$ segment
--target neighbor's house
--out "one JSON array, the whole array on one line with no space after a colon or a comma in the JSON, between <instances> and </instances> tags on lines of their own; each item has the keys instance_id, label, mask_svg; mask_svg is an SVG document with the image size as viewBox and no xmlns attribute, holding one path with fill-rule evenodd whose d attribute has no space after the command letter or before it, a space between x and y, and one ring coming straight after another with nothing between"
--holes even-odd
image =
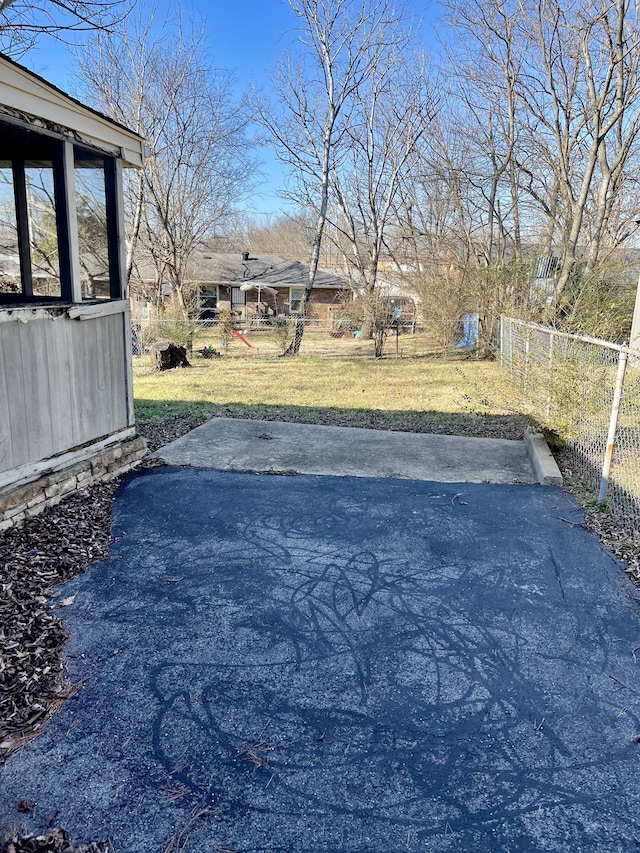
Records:
<instances>
[{"instance_id":1,"label":"neighbor's house","mask_svg":"<svg viewBox=\"0 0 640 853\"><path fill-rule=\"evenodd\" d=\"M143 441L136 438L132 391L129 305L125 286L122 166L142 166L144 142L138 135L84 105L8 58L0 56L0 531L40 512L72 489L127 468L146 451Z\"/></svg>"},{"instance_id":2,"label":"neighbor's house","mask_svg":"<svg viewBox=\"0 0 640 853\"><path fill-rule=\"evenodd\" d=\"M241 322L267 317L297 315L301 311L309 269L305 264L276 255L245 253L215 253L201 252L192 259L191 283L196 293L193 309L201 319L215 319L221 311L229 308ZM308 317L328 322L341 314L344 303L351 298L351 288L347 279L333 272L318 269L308 307ZM154 276L149 266L139 264L137 274L139 283L147 286ZM133 300L133 312L138 318L147 315L152 306L145 301L141 302ZM164 298L168 298L172 292L168 286L161 283L154 290ZM136 291L136 281L132 279L132 291Z\"/></svg>"}]
</instances>

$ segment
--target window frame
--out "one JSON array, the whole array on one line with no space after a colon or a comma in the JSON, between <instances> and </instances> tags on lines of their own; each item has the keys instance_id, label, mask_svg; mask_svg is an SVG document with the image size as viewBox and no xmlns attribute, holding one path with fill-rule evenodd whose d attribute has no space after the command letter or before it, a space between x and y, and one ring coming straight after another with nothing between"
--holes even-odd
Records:
<instances>
[{"instance_id":1,"label":"window frame","mask_svg":"<svg viewBox=\"0 0 640 853\"><path fill-rule=\"evenodd\" d=\"M122 164L117 158L57 135L0 119L0 129L8 125L15 131L17 140L23 134L47 153L42 162L50 162L53 175L53 186L60 283L60 296L33 295L33 268L29 228L29 205L26 180L26 164L35 160L34 156L13 156L16 143L0 151L0 159L10 165L13 183L13 199L16 225L21 288L19 292L0 292L0 306L80 304L103 303L126 298L125 266L123 253L124 237L124 222L121 177ZM76 153L84 153L92 158L102 160L105 186L105 206L109 293L109 298L82 299L75 185Z\"/></svg>"},{"instance_id":2,"label":"window frame","mask_svg":"<svg viewBox=\"0 0 640 853\"><path fill-rule=\"evenodd\" d=\"M211 285L201 284L200 301L200 310L218 310L220 301L219 285ZM206 305L204 301L215 298L215 305ZM207 291L215 291L215 294L212 293L208 294Z\"/></svg>"},{"instance_id":3,"label":"window frame","mask_svg":"<svg viewBox=\"0 0 640 853\"><path fill-rule=\"evenodd\" d=\"M290 287L289 300L289 310L291 314L298 314L302 313L302 303L304 303L305 293L305 287L294 287ZM302 295L294 299L294 292L298 292ZM293 307L294 301L298 303L299 307L295 309Z\"/></svg>"}]
</instances>

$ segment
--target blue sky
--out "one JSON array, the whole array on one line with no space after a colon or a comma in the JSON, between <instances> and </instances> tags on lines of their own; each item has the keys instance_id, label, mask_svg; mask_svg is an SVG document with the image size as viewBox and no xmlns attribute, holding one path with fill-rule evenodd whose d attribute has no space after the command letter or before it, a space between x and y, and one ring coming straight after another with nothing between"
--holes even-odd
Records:
<instances>
[{"instance_id":1,"label":"blue sky","mask_svg":"<svg viewBox=\"0 0 640 853\"><path fill-rule=\"evenodd\" d=\"M296 38L295 21L285 0L216 0L191 0L185 7L193 10L195 16L206 20L209 50L216 65L234 71L240 91L252 83L268 86L268 72L275 67L277 59ZM75 65L71 52L63 45L50 39L43 39L38 47L20 59L22 63L64 90L73 93ZM269 151L262 150L258 153L262 160L265 183L260 189L254 205L256 212L275 212L288 206L277 196L285 178L285 172ZM441 11L437 3L426 0L410 0L409 6L413 14L422 21L421 34L427 44L433 43L432 22ZM169 0L158 0L158 15L170 15L175 4Z\"/></svg>"}]
</instances>

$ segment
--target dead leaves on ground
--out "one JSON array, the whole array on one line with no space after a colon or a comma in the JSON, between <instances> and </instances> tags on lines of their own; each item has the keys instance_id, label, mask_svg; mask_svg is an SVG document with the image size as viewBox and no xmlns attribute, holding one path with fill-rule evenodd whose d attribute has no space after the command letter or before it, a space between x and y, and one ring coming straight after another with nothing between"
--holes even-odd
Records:
<instances>
[{"instance_id":1,"label":"dead leaves on ground","mask_svg":"<svg viewBox=\"0 0 640 853\"><path fill-rule=\"evenodd\" d=\"M93 843L83 846L73 846L67 832L62 827L53 827L38 835L24 835L17 831L10 831L0 843L0 853L110 853L113 847L106 841Z\"/></svg>"},{"instance_id":2,"label":"dead leaves on ground","mask_svg":"<svg viewBox=\"0 0 640 853\"><path fill-rule=\"evenodd\" d=\"M588 500L591 496L571 469L567 459L560 454L558 460L564 479L564 486L567 491L572 494L581 505L585 515L584 527L596 536L604 547L610 550L613 554L625 567L625 571L634 584L640 588L640 531L628 528L605 508L595 506ZM561 519L567 523L576 524L565 519Z\"/></svg>"},{"instance_id":3,"label":"dead leaves on ground","mask_svg":"<svg viewBox=\"0 0 640 853\"><path fill-rule=\"evenodd\" d=\"M55 586L79 574L90 564L106 556L111 526L111 505L117 481L92 485L17 528L0 535L0 761L40 731L47 717L70 694L62 652L67 636L64 623L51 607ZM60 606L72 606L76 596L68 596L60 602Z\"/></svg>"}]
</instances>

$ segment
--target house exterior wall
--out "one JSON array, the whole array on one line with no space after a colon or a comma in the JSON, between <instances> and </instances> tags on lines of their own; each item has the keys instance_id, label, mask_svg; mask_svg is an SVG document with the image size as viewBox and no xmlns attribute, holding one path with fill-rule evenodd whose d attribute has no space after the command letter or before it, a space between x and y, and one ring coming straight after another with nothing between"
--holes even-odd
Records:
<instances>
[{"instance_id":1,"label":"house exterior wall","mask_svg":"<svg viewBox=\"0 0 640 853\"><path fill-rule=\"evenodd\" d=\"M310 317L322 320L329 320L340 313L341 305L344 294L340 291L319 288L312 291L310 300L308 313Z\"/></svg>"},{"instance_id":2,"label":"house exterior wall","mask_svg":"<svg viewBox=\"0 0 640 853\"><path fill-rule=\"evenodd\" d=\"M310 299L308 316L313 319L328 321L341 312L340 308L344 293L339 290L328 288L313 288ZM269 309L269 314L289 314L290 288L278 288L278 293L274 294L263 291L260 295L260 303ZM257 296L257 290L246 291L246 305L245 310L246 316L242 319L249 319L256 314ZM230 289L220 285L218 293L218 309L231 309Z\"/></svg>"},{"instance_id":3,"label":"house exterior wall","mask_svg":"<svg viewBox=\"0 0 640 853\"><path fill-rule=\"evenodd\" d=\"M130 323L127 302L119 301L100 306L17 307L0 311L0 472L0 489L34 478L58 455L78 450L110 436L127 437L127 433L133 434L134 423L129 355L130 345Z\"/></svg>"},{"instance_id":4,"label":"house exterior wall","mask_svg":"<svg viewBox=\"0 0 640 853\"><path fill-rule=\"evenodd\" d=\"M7 208L3 230L14 268L0 288L0 530L38 513L46 502L124 465L131 465L144 451L144 441L136 442L133 411L130 312L126 297L124 216L122 192L122 164L143 165L144 141L139 135L94 111L8 58L0 56L0 158L3 163L3 203ZM51 286L42 287L41 254L51 237ZM98 228L89 238L85 229L87 202ZM37 230L45 222L42 238Z\"/></svg>"}]
</instances>

